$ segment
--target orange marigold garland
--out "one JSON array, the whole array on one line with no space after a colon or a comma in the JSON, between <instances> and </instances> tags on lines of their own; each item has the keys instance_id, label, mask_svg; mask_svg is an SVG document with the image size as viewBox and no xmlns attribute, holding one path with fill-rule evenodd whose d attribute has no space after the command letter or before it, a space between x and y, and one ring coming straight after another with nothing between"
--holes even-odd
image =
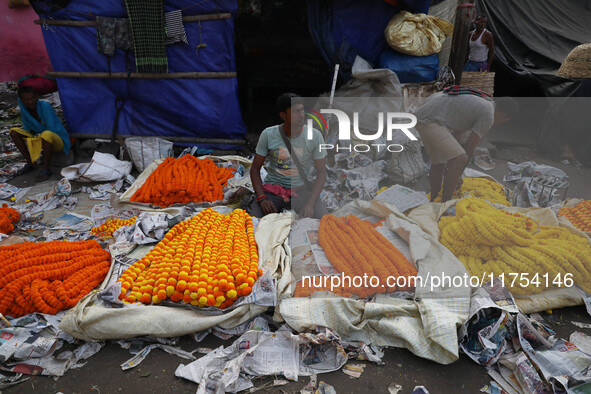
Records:
<instances>
[{"instance_id":1,"label":"orange marigold garland","mask_svg":"<svg viewBox=\"0 0 591 394\"><path fill-rule=\"evenodd\" d=\"M244 210L238 209L226 216L208 208L193 217L174 226L156 246L144 257L136 262L125 271L118 280L121 284L121 293L119 298L127 302L157 303L169 299L173 302L182 302L201 307L214 306L223 309L229 307L240 296L245 296L251 293L254 283L262 273L258 268L258 253L254 233L252 219Z\"/></svg>"},{"instance_id":2,"label":"orange marigold garland","mask_svg":"<svg viewBox=\"0 0 591 394\"><path fill-rule=\"evenodd\" d=\"M117 218L111 219L106 221L101 225L97 227L93 227L91 230L92 234L111 237L116 230L120 228L125 226L129 226L134 224L138 216L133 217L125 220Z\"/></svg>"},{"instance_id":3,"label":"orange marigold garland","mask_svg":"<svg viewBox=\"0 0 591 394\"><path fill-rule=\"evenodd\" d=\"M379 278L379 284L378 288L348 287L332 290L335 294L348 297L352 294L365 298L376 293L399 290L407 290L408 286L404 288L386 287L388 277L402 276L406 277L415 276L417 272L411 262L393 245L368 222L351 215L339 219L333 215L324 215L320 222L319 233L319 241L332 265L340 272L348 276L375 276ZM329 288L306 288L299 282L294 293L294 297L311 295L315 291L329 291Z\"/></svg>"},{"instance_id":4,"label":"orange marigold garland","mask_svg":"<svg viewBox=\"0 0 591 394\"><path fill-rule=\"evenodd\" d=\"M110 253L101 248L97 241L52 241L43 243L24 243L0 247L0 293L2 297L0 301L0 313L14 317L18 317L35 312L54 314L60 311L75 306L78 301L104 280L111 264Z\"/></svg>"},{"instance_id":5,"label":"orange marigold garland","mask_svg":"<svg viewBox=\"0 0 591 394\"><path fill-rule=\"evenodd\" d=\"M14 224L18 222L20 218L20 214L17 210L3 206L0 209L0 233L8 234L14 230Z\"/></svg>"},{"instance_id":6,"label":"orange marigold garland","mask_svg":"<svg viewBox=\"0 0 591 394\"><path fill-rule=\"evenodd\" d=\"M233 177L235 170L223 167L218 167L211 159L198 159L191 155L186 155L178 159L171 157L166 158L146 180L142 186L134 193L130 200L136 202L149 203L163 207L167 207L176 203L186 204L192 202L216 201L224 199L222 189L226 185L228 180Z\"/></svg>"},{"instance_id":7,"label":"orange marigold garland","mask_svg":"<svg viewBox=\"0 0 591 394\"><path fill-rule=\"evenodd\" d=\"M583 200L578 203L572 207L564 207L559 210L559 214L565 217L577 228L583 231L587 232L591 232L591 200Z\"/></svg>"}]
</instances>

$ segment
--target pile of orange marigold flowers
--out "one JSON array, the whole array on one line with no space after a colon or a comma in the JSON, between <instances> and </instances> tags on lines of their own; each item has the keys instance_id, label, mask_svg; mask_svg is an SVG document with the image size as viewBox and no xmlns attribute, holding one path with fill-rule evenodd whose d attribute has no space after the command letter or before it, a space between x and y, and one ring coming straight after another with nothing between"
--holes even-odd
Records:
<instances>
[{"instance_id":1,"label":"pile of orange marigold flowers","mask_svg":"<svg viewBox=\"0 0 591 394\"><path fill-rule=\"evenodd\" d=\"M117 229L125 226L129 226L134 224L138 216L133 217L128 219L122 219L116 218L105 221L103 224L97 227L92 227L91 232L96 235L111 237Z\"/></svg>"},{"instance_id":2,"label":"pile of orange marigold flowers","mask_svg":"<svg viewBox=\"0 0 591 394\"><path fill-rule=\"evenodd\" d=\"M324 215L320 221L319 234L320 244L331 264L342 274L351 277L375 276L379 278L379 286L366 288L362 287L348 286L332 290L335 294L345 297L349 297L354 294L364 299L376 293L392 292L398 290L406 290L410 287L399 288L388 287L387 278L391 277L406 276L406 283L410 282L408 278L417 274L416 269L396 247L374 228L371 223L351 215L341 218L331 215ZM306 297L317 291L330 291L330 287L304 287L301 280L296 287L293 297Z\"/></svg>"},{"instance_id":3,"label":"pile of orange marigold flowers","mask_svg":"<svg viewBox=\"0 0 591 394\"><path fill-rule=\"evenodd\" d=\"M0 233L8 234L14 230L14 224L18 222L20 218L20 214L17 210L4 206L0 208Z\"/></svg>"},{"instance_id":4,"label":"pile of orange marigold flowers","mask_svg":"<svg viewBox=\"0 0 591 394\"><path fill-rule=\"evenodd\" d=\"M222 189L233 176L233 170L226 168L219 168L211 159L198 159L191 155L186 155L178 159L171 157L166 158L146 180L144 184L134 193L130 200L134 202L150 203L162 207L167 207L176 203L184 204L192 202L216 201L224 199Z\"/></svg>"},{"instance_id":5,"label":"pile of orange marigold flowers","mask_svg":"<svg viewBox=\"0 0 591 394\"><path fill-rule=\"evenodd\" d=\"M564 207L559 210L559 214L565 217L577 228L583 231L591 232L591 200L583 200L578 203L572 207Z\"/></svg>"},{"instance_id":6,"label":"pile of orange marigold flowers","mask_svg":"<svg viewBox=\"0 0 591 394\"><path fill-rule=\"evenodd\" d=\"M120 277L121 293L119 298L127 302L157 303L169 299L173 302L182 302L201 307L213 306L223 309L229 307L238 297L250 294L255 281L263 273L258 268L258 253L254 235L252 219L245 211L238 209L227 215L219 213L209 208L192 217L174 226L165 236L147 255L130 266Z\"/></svg>"},{"instance_id":7,"label":"pile of orange marigold flowers","mask_svg":"<svg viewBox=\"0 0 591 394\"><path fill-rule=\"evenodd\" d=\"M2 297L0 301L0 313L14 317L18 317L35 312L54 314L62 310L74 307L79 300L104 280L111 264L110 253L102 248L96 241L52 241L43 243L23 243L0 247L0 293Z\"/></svg>"}]
</instances>

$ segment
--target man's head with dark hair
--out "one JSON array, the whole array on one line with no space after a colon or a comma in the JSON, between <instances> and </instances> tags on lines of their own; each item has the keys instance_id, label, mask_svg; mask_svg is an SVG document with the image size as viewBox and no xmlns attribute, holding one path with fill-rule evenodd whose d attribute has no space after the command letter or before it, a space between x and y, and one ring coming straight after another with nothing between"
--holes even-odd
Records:
<instances>
[{"instance_id":1,"label":"man's head with dark hair","mask_svg":"<svg viewBox=\"0 0 591 394\"><path fill-rule=\"evenodd\" d=\"M39 98L39 94L32 87L28 86L21 86L18 90L18 96L21 101L24 105L29 111L36 111L37 106L37 102Z\"/></svg>"},{"instance_id":2,"label":"man's head with dark hair","mask_svg":"<svg viewBox=\"0 0 591 394\"><path fill-rule=\"evenodd\" d=\"M294 93L282 93L277 99L276 103L276 107L279 113L284 112L288 109L297 104L303 104L302 97Z\"/></svg>"},{"instance_id":3,"label":"man's head with dark hair","mask_svg":"<svg viewBox=\"0 0 591 394\"><path fill-rule=\"evenodd\" d=\"M479 29L483 29L485 28L487 23L487 19L486 15L479 15L475 18L474 22L475 26Z\"/></svg>"},{"instance_id":4,"label":"man's head with dark hair","mask_svg":"<svg viewBox=\"0 0 591 394\"><path fill-rule=\"evenodd\" d=\"M20 86L18 89L18 96L21 97L23 93L37 94L37 93L34 88L33 88L29 86Z\"/></svg>"}]
</instances>

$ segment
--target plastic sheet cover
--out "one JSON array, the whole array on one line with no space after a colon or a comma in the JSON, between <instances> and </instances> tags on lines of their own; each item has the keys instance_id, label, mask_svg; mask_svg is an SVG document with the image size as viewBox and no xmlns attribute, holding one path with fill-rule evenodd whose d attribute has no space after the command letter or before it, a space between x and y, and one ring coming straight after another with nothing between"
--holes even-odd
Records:
<instances>
[{"instance_id":1,"label":"plastic sheet cover","mask_svg":"<svg viewBox=\"0 0 591 394\"><path fill-rule=\"evenodd\" d=\"M149 136L170 136L224 139L244 139L246 131L241 115L238 99L236 78L210 79L116 79L58 78L58 86L69 133L96 134L111 134L116 116L116 97L125 100L118 119L118 133L122 135ZM236 72L233 38L234 34L234 19L230 19L184 23L189 44L178 43L166 47L170 72ZM42 28L45 42L54 71L99 72L109 72L108 58L97 51L96 27L78 27L49 25ZM103 1L77 0L71 1L61 8L54 2L39 0L33 2L36 11L42 19L71 20L94 20L95 16L116 17L127 17L124 1L108 0ZM182 9L183 16L229 12L234 16L237 11L237 2L230 0L211 2L194 2L187 0L174 0L164 2L165 12ZM136 72L134 54L117 49L110 61L110 72ZM197 45L206 44L197 50Z\"/></svg>"},{"instance_id":2,"label":"plastic sheet cover","mask_svg":"<svg viewBox=\"0 0 591 394\"><path fill-rule=\"evenodd\" d=\"M579 82L554 76L557 70L570 51L580 44L591 42L591 31L588 26L591 15L591 1L571 0L476 0L478 11L488 17L487 27L495 38L495 60L499 61L513 73L533 80L539 85L547 96L572 96L578 87Z\"/></svg>"}]
</instances>

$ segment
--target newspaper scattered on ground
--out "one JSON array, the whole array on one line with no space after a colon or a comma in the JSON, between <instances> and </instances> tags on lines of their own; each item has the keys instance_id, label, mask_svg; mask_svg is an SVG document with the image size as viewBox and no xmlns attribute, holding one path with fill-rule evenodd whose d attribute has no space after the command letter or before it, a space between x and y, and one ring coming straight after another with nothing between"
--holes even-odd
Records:
<instances>
[{"instance_id":1,"label":"newspaper scattered on ground","mask_svg":"<svg viewBox=\"0 0 591 394\"><path fill-rule=\"evenodd\" d=\"M326 342L322 340L317 344L311 343L310 338L292 334L287 331L268 332L260 331L248 331L227 348L221 347L188 365L180 364L174 375L199 383L198 393L223 393L227 391L235 392L248 389L254 386L249 378L255 376L284 375L287 379L297 380L299 376L309 376L317 371L327 372L339 369L347 362L347 356L337 342Z\"/></svg>"},{"instance_id":2,"label":"newspaper scattered on ground","mask_svg":"<svg viewBox=\"0 0 591 394\"><path fill-rule=\"evenodd\" d=\"M194 361L195 357L192 353L184 351L182 349L168 345L160 344L151 344L144 348L132 358L121 364L122 370L127 370L135 367L141 363L145 359L152 349L159 348L165 351L170 354L175 355L182 358Z\"/></svg>"},{"instance_id":3,"label":"newspaper scattered on ground","mask_svg":"<svg viewBox=\"0 0 591 394\"><path fill-rule=\"evenodd\" d=\"M540 322L518 312L511 294L498 283L493 287L490 282L475 291L471 300L471 317L460 329L460 348L477 363L487 366L487 371L502 388L509 393L534 392L539 393L564 392L568 389L591 380L591 355L586 353L584 349L591 350L591 342L589 338L578 332L570 342L556 337L554 332ZM576 342L581 344L582 349L577 347Z\"/></svg>"},{"instance_id":4,"label":"newspaper scattered on ground","mask_svg":"<svg viewBox=\"0 0 591 394\"><path fill-rule=\"evenodd\" d=\"M30 201L23 204L14 206L13 208L18 210L21 214L28 213L32 215L55 209L63 205L71 194L72 190L71 184L64 177L56 184L50 192L46 193L42 193L27 199Z\"/></svg>"},{"instance_id":5,"label":"newspaper scattered on ground","mask_svg":"<svg viewBox=\"0 0 591 394\"><path fill-rule=\"evenodd\" d=\"M373 199L394 205L402 212L406 212L408 210L423 204L429 202L426 193L416 191L398 184L397 184L380 193Z\"/></svg>"},{"instance_id":6,"label":"newspaper scattered on ground","mask_svg":"<svg viewBox=\"0 0 591 394\"><path fill-rule=\"evenodd\" d=\"M510 201L513 206L524 207L545 207L554 205L564 199L566 190L568 187L568 175L562 170L552 166L542 164L538 164L533 161L530 161L517 164L509 161L507 165L511 173L505 175L503 179L506 182L518 182L511 193ZM545 186L546 184L555 186L556 187Z\"/></svg>"},{"instance_id":7,"label":"newspaper scattered on ground","mask_svg":"<svg viewBox=\"0 0 591 394\"><path fill-rule=\"evenodd\" d=\"M60 351L65 342L73 344L74 339L59 329L59 323L66 312L61 312L55 315L50 315L34 313L13 320L1 319L2 323L0 330L0 369L13 373L35 375L63 376L67 370L82 366L84 360L97 353L103 346L103 342L92 342L84 343L73 350ZM10 382L14 378L0 375L0 383Z\"/></svg>"}]
</instances>

